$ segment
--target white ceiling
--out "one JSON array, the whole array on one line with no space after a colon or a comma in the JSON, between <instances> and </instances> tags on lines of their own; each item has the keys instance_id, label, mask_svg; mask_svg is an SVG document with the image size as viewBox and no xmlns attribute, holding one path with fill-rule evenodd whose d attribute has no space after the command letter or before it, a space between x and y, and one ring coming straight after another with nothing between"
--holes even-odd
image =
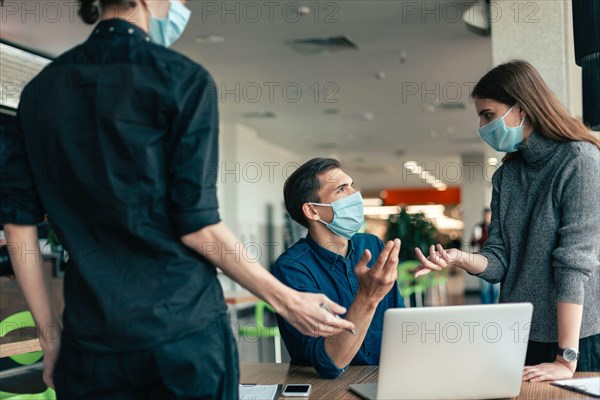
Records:
<instances>
[{"instance_id":1,"label":"white ceiling","mask_svg":"<svg viewBox=\"0 0 600 400\"><path fill-rule=\"evenodd\" d=\"M471 1L344 1L336 2L242 1L187 1L192 13L192 19L184 35L174 47L205 66L213 75L221 93L220 110L223 121L242 123L255 129L263 138L298 153L300 157L335 156L341 159L363 189L378 190L385 187L426 186L413 177L401 179L402 161L413 160L424 163L427 169L434 169L436 163L460 162L460 153L485 152L476 132L478 122L468 90L491 66L491 40L468 31L457 15L457 9L466 10ZM86 39L92 28L79 21L73 5L61 2L47 2L62 5L61 14L43 2L6 0L5 7L0 8L2 21L0 32L3 39L55 56ZM286 44L286 40L346 35L356 43L359 49L324 55L301 55ZM432 103L437 96L442 101L463 101L468 105L465 110L432 112L424 111L423 102ZM328 84L338 91L329 97L336 103L325 103L323 94L315 101L315 83L323 92ZM244 118L245 113L273 111L278 117L264 120ZM199 35L217 35L225 39L221 44L195 43ZM312 7L312 12L293 22L298 16L295 11L298 4ZM294 86L303 89L297 103L288 99L297 95ZM323 113L328 108L338 108L339 114L330 115ZM376 79L375 73L385 72L386 79ZM287 101L282 89L286 84L289 88ZM365 113L373 113L373 121L363 117ZM321 144L334 144L335 148L321 148ZM406 55L405 63L400 63L401 53ZM37 15L24 13L37 8ZM257 87L263 90L257 102ZM274 87L273 98L269 94L269 86ZM416 88L418 93L407 92Z\"/></svg>"}]
</instances>

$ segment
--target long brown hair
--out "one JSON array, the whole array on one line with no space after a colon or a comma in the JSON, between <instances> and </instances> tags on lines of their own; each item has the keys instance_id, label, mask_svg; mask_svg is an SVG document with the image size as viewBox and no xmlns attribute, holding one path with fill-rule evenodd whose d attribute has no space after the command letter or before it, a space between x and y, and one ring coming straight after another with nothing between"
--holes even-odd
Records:
<instances>
[{"instance_id":1,"label":"long brown hair","mask_svg":"<svg viewBox=\"0 0 600 400\"><path fill-rule=\"evenodd\" d=\"M525 111L534 131L553 141L585 141L593 144L600 149L600 139L589 131L588 127L578 120L574 118L560 102L546 84L537 70L528 62L521 60L515 60L495 67L482 77L471 93L472 98L489 99L511 106L517 104ZM509 160L519 155L519 152L506 154L503 161Z\"/></svg>"}]
</instances>

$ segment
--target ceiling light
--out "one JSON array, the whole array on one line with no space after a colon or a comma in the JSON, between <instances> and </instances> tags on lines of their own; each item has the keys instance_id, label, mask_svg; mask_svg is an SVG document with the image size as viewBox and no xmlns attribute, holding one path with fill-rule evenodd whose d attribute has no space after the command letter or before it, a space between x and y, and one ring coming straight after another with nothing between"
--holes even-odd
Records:
<instances>
[{"instance_id":1,"label":"ceiling light","mask_svg":"<svg viewBox=\"0 0 600 400\"><path fill-rule=\"evenodd\" d=\"M379 206L375 207L364 207L364 215L372 217L376 216L383 217L387 217L391 215L399 214L401 209L399 206Z\"/></svg>"},{"instance_id":2,"label":"ceiling light","mask_svg":"<svg viewBox=\"0 0 600 400\"><path fill-rule=\"evenodd\" d=\"M373 112L367 112L360 115L360 118L365 121L373 121L375 117Z\"/></svg>"},{"instance_id":3,"label":"ceiling light","mask_svg":"<svg viewBox=\"0 0 600 400\"><path fill-rule=\"evenodd\" d=\"M339 51L346 51L357 50L358 46L347 37L343 36L337 36L335 37L317 37L309 39L298 39L285 41L285 43L290 46L296 51L301 54L308 55L333 53Z\"/></svg>"},{"instance_id":4,"label":"ceiling light","mask_svg":"<svg viewBox=\"0 0 600 400\"><path fill-rule=\"evenodd\" d=\"M210 35L201 35L197 37L196 38L196 43L201 44L220 44L224 42L225 41L224 37L216 35L208 34Z\"/></svg>"},{"instance_id":5,"label":"ceiling light","mask_svg":"<svg viewBox=\"0 0 600 400\"><path fill-rule=\"evenodd\" d=\"M468 30L480 35L487 36L491 35L490 6L490 0L478 0L480 1L467 9L463 15L463 20L466 25Z\"/></svg>"},{"instance_id":6,"label":"ceiling light","mask_svg":"<svg viewBox=\"0 0 600 400\"><path fill-rule=\"evenodd\" d=\"M316 143L312 146L315 148L321 149L324 150L328 150L333 149L337 147L337 144L332 142L319 142L321 143Z\"/></svg>"},{"instance_id":7,"label":"ceiling light","mask_svg":"<svg viewBox=\"0 0 600 400\"><path fill-rule=\"evenodd\" d=\"M405 211L409 214L414 214L421 213L436 226L436 229L459 230L464 228L464 222L447 216L445 215L446 209L444 205L434 204L436 205L421 205L407 206Z\"/></svg>"},{"instance_id":8,"label":"ceiling light","mask_svg":"<svg viewBox=\"0 0 600 400\"><path fill-rule=\"evenodd\" d=\"M407 59L407 51L405 50L401 50L400 53L399 62L402 64L406 63Z\"/></svg>"},{"instance_id":9,"label":"ceiling light","mask_svg":"<svg viewBox=\"0 0 600 400\"><path fill-rule=\"evenodd\" d=\"M437 204L430 205L421 205L407 206L405 211L409 214L415 214L420 213L424 214L426 218L434 218L443 215L445 210L445 206Z\"/></svg>"},{"instance_id":10,"label":"ceiling light","mask_svg":"<svg viewBox=\"0 0 600 400\"><path fill-rule=\"evenodd\" d=\"M410 161L403 164L408 173L416 174L420 174L422 172L422 168L415 162L414 161Z\"/></svg>"},{"instance_id":11,"label":"ceiling light","mask_svg":"<svg viewBox=\"0 0 600 400\"><path fill-rule=\"evenodd\" d=\"M258 112L250 112L244 113L241 115L245 118L252 119L273 119L277 118L277 116L274 112L268 111L260 111Z\"/></svg>"},{"instance_id":12,"label":"ceiling light","mask_svg":"<svg viewBox=\"0 0 600 400\"><path fill-rule=\"evenodd\" d=\"M383 204L383 200L379 198L363 198L363 205L366 207L375 207L380 206Z\"/></svg>"},{"instance_id":13,"label":"ceiling light","mask_svg":"<svg viewBox=\"0 0 600 400\"><path fill-rule=\"evenodd\" d=\"M457 111L466 109L466 104L462 102L438 102L434 103L422 103L421 106L425 111L433 113L441 111Z\"/></svg>"},{"instance_id":14,"label":"ceiling light","mask_svg":"<svg viewBox=\"0 0 600 400\"><path fill-rule=\"evenodd\" d=\"M308 6L299 6L298 9L298 13L301 15L307 15L311 13L311 8Z\"/></svg>"},{"instance_id":15,"label":"ceiling light","mask_svg":"<svg viewBox=\"0 0 600 400\"><path fill-rule=\"evenodd\" d=\"M498 163L498 159L494 157L492 157L488 159L488 164L494 166L496 166Z\"/></svg>"},{"instance_id":16,"label":"ceiling light","mask_svg":"<svg viewBox=\"0 0 600 400\"><path fill-rule=\"evenodd\" d=\"M460 220L455 219L446 217L445 216L441 218L440 218L435 221L434 220L434 224L438 230L460 230L464 229L464 222Z\"/></svg>"}]
</instances>

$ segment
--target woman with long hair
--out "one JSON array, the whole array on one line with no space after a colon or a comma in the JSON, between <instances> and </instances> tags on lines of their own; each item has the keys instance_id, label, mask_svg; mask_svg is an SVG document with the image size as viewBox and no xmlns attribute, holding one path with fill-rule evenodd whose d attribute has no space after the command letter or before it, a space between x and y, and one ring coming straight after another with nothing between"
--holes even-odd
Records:
<instances>
[{"instance_id":1,"label":"woman with long hair","mask_svg":"<svg viewBox=\"0 0 600 400\"><path fill-rule=\"evenodd\" d=\"M493 175L492 219L489 229L489 237L479 254L469 254L456 249L443 249L439 244L431 247L428 257L416 249L421 265L416 272L416 277L454 265L491 283L501 282L500 302L531 302L534 306L523 380L539 381L571 378L575 371L600 371L600 140L562 106L532 65L524 61L514 61L494 67L477 84L472 93L480 123L480 136L497 151L507 152L503 164Z\"/></svg>"}]
</instances>

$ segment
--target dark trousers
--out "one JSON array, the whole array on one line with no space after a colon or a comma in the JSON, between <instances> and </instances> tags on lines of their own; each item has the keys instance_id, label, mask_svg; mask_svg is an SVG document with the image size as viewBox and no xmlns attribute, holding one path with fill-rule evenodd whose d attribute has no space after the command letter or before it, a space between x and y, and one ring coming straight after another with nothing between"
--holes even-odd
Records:
<instances>
[{"instance_id":1,"label":"dark trousers","mask_svg":"<svg viewBox=\"0 0 600 400\"><path fill-rule=\"evenodd\" d=\"M55 383L58 400L122 400L145 399L152 400L189 399L238 399L239 367L237 348L227 318L223 316L211 321L210 327L171 342L161 344L154 348L124 353L109 354L89 352L76 349L67 343L62 344L55 372Z\"/></svg>"},{"instance_id":2,"label":"dark trousers","mask_svg":"<svg viewBox=\"0 0 600 400\"><path fill-rule=\"evenodd\" d=\"M579 340L579 347L580 357L577 363L577 372L600 372L600 334L594 335ZM555 361L558 351L558 346L557 342L549 343L529 341L527 351L525 365L536 365L542 363L549 363Z\"/></svg>"}]
</instances>

